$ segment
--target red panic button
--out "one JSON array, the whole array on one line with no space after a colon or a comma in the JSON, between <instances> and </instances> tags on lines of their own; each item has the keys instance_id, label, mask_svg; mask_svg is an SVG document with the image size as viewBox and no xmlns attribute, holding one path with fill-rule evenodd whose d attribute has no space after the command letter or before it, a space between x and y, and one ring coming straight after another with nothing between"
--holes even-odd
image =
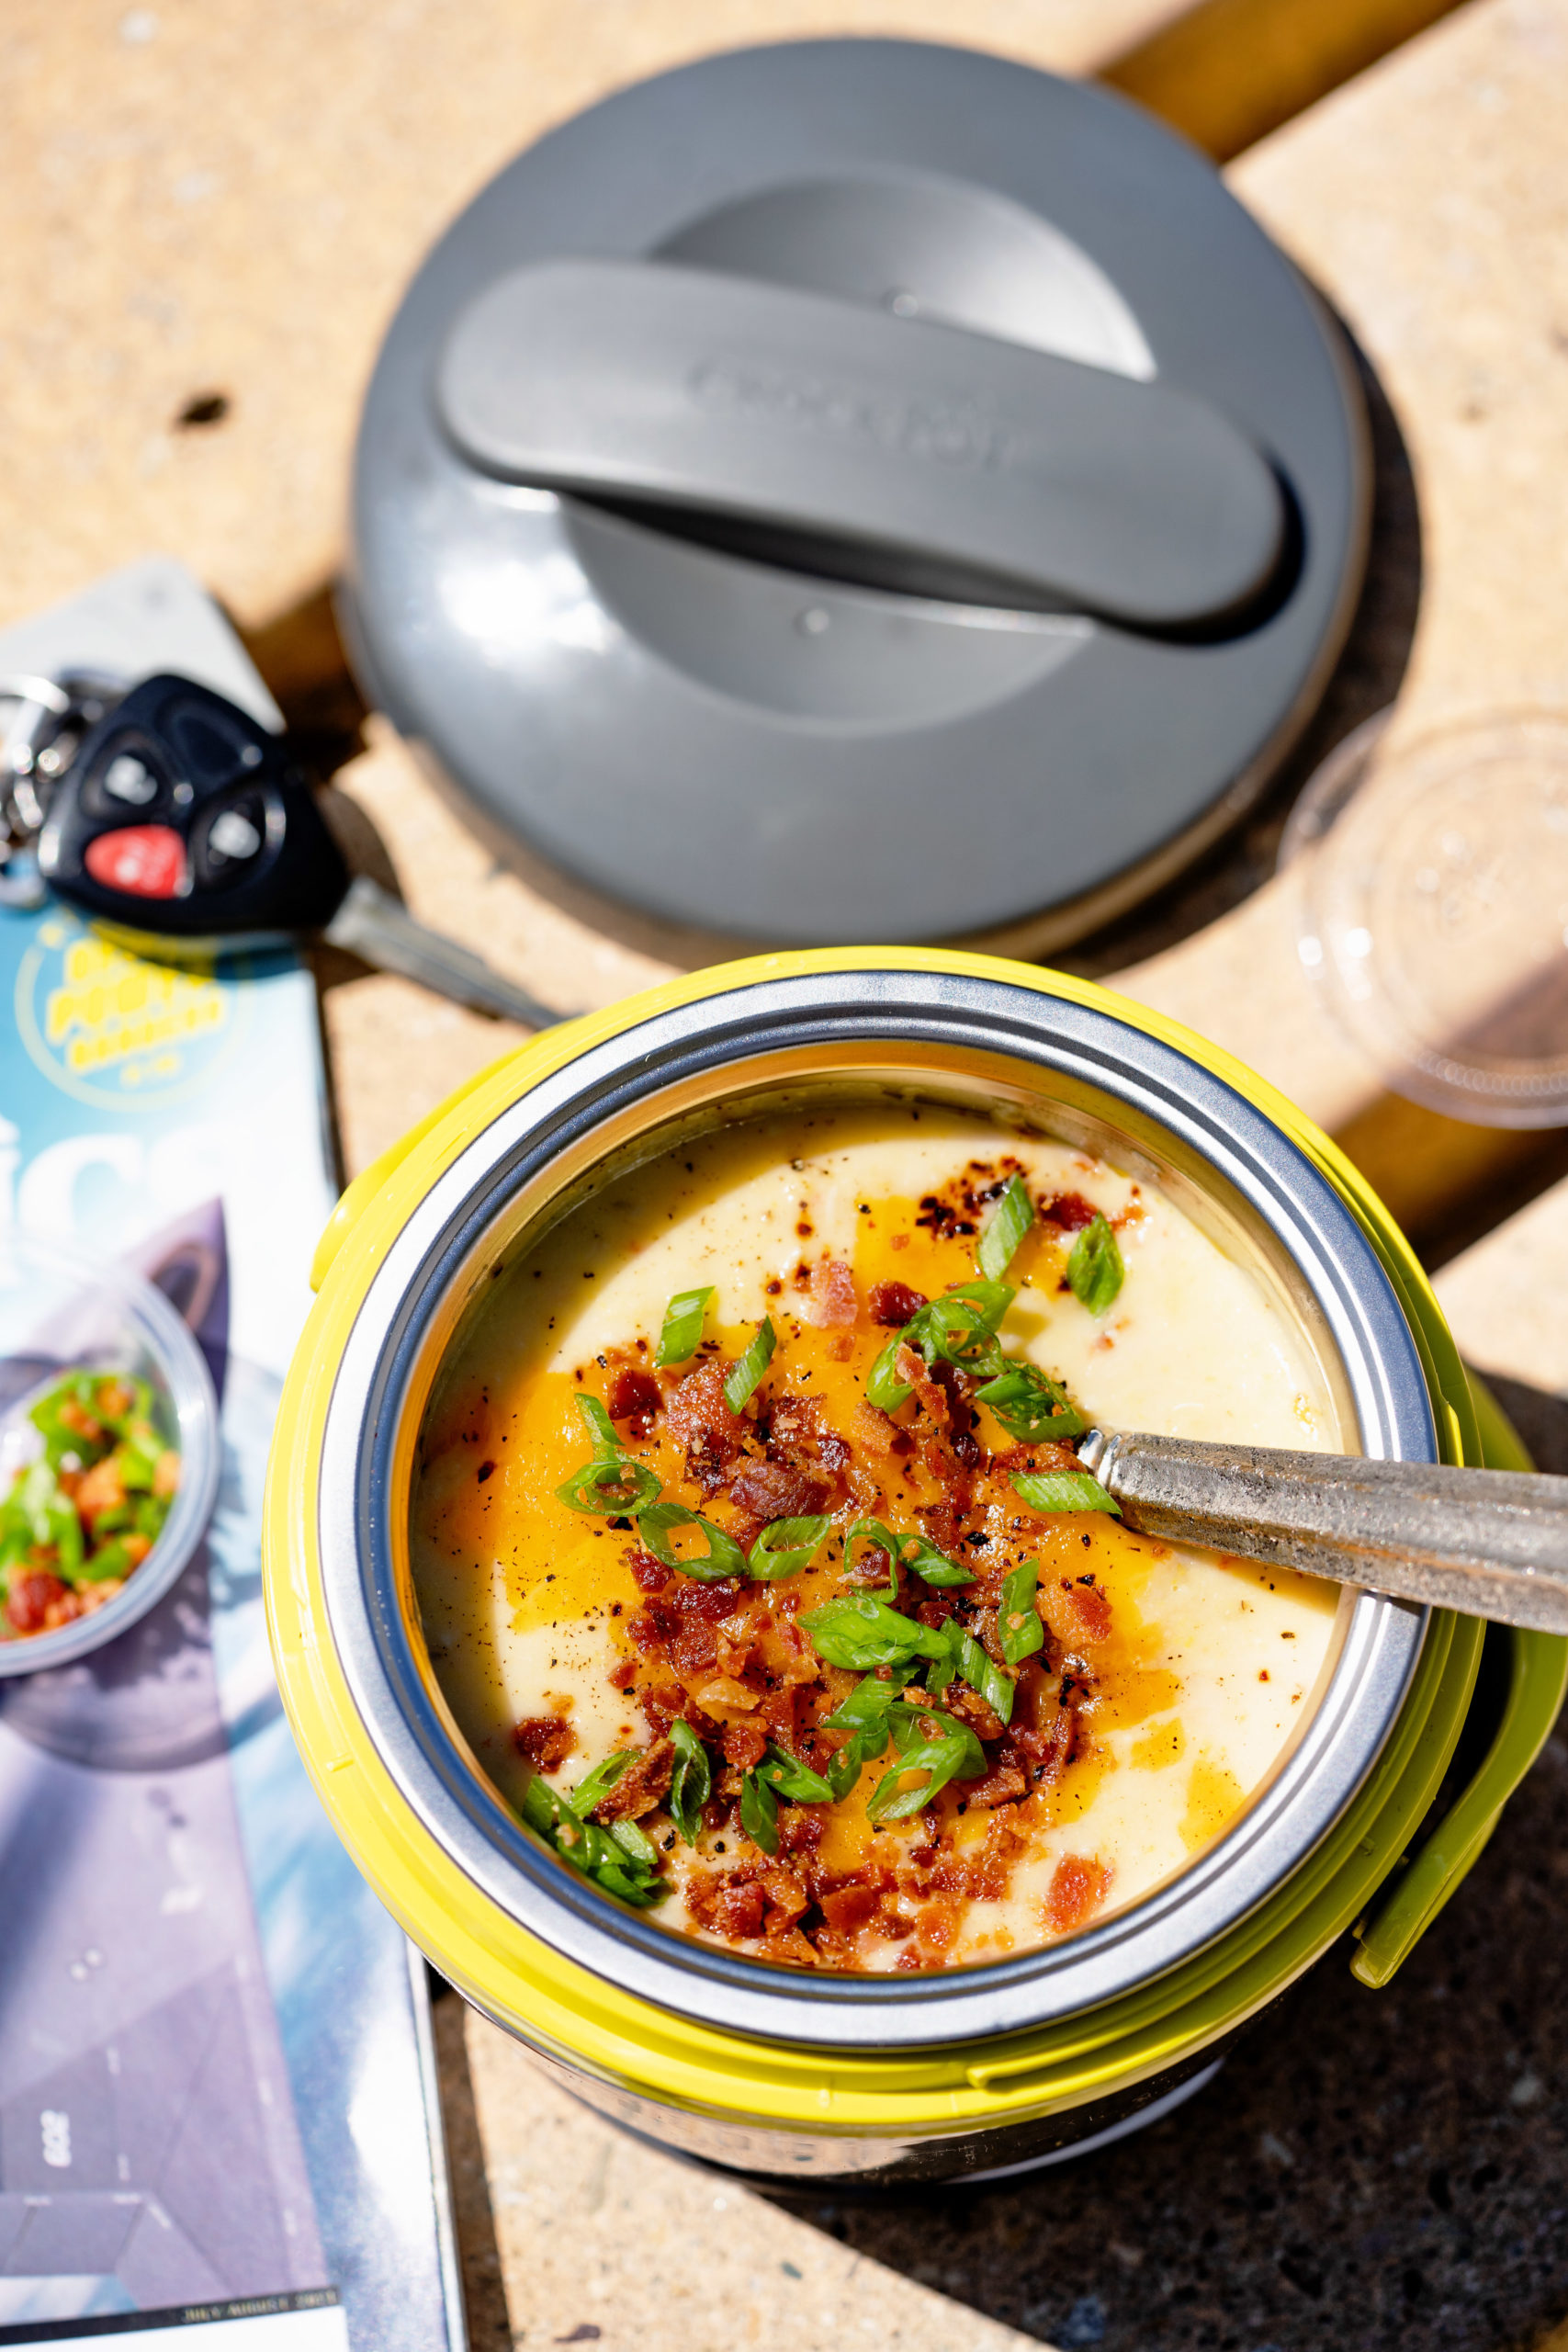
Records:
<instances>
[{"instance_id":1,"label":"red panic button","mask_svg":"<svg viewBox=\"0 0 1568 2352\"><path fill-rule=\"evenodd\" d=\"M126 828L96 836L87 844L84 862L90 876L107 888L147 899L168 899L179 894L186 881L186 852L181 836L170 828L155 825Z\"/></svg>"}]
</instances>

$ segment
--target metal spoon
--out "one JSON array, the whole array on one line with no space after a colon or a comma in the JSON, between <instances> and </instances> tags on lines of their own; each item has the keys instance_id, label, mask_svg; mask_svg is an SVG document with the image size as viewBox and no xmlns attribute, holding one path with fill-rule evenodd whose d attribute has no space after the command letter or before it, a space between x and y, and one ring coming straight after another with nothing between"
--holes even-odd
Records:
<instances>
[{"instance_id":1,"label":"metal spoon","mask_svg":"<svg viewBox=\"0 0 1568 2352\"><path fill-rule=\"evenodd\" d=\"M1568 1478L1211 1443L1094 1429L1078 1441L1078 1460L1117 1501L1128 1527L1158 1539L1201 1545L1515 1626L1568 1634Z\"/></svg>"}]
</instances>

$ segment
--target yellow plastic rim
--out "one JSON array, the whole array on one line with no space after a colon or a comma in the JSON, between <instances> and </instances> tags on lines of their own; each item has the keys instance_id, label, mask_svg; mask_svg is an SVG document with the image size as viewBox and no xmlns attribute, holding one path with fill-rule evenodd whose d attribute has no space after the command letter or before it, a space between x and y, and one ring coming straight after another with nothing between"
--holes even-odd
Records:
<instances>
[{"instance_id":1,"label":"yellow plastic rim","mask_svg":"<svg viewBox=\"0 0 1568 2352\"><path fill-rule=\"evenodd\" d=\"M1076 2105L1194 2057L1269 2003L1360 1915L1402 1858L1436 1791L1466 1716L1485 1631L1476 1621L1438 1615L1393 1736L1368 1781L1310 1859L1244 1922L1159 1981L1051 2029L904 2057L843 2055L758 2042L678 2019L563 1959L489 1903L424 1829L385 1770L355 1711L331 1642L315 1545L321 1439L338 1360L384 1251L436 1178L496 1116L582 1052L654 1015L740 987L816 972L905 969L984 978L1100 1010L1190 1056L1269 1116L1345 1198L1385 1265L1418 1342L1445 1460L1481 1459L1475 1414L1462 1366L1422 1270L1382 1205L1338 1149L1266 1081L1179 1024L1087 981L996 958L941 950L859 949L777 955L706 969L546 1034L481 1073L348 1188L317 1253L321 1294L296 1355L280 1406L267 1485L264 1541L267 1611L283 1700L308 1768L335 1828L370 1883L438 1969L484 2011L562 2065L661 2104L758 2125L829 2133L964 2131ZM1491 1776L1496 1809L1551 1725L1549 1685L1560 1701L1568 1645L1550 1643ZM1449 1889L1426 1887L1420 1931Z\"/></svg>"}]
</instances>

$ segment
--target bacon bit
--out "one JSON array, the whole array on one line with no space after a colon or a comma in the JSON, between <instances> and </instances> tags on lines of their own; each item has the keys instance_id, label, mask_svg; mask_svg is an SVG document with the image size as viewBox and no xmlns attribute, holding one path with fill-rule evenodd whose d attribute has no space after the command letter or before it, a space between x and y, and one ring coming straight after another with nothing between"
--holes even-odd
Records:
<instances>
[{"instance_id":1,"label":"bacon bit","mask_svg":"<svg viewBox=\"0 0 1568 2352\"><path fill-rule=\"evenodd\" d=\"M104 1432L101 1424L74 1398L67 1397L57 1408L57 1417L61 1423L92 1445L103 1440ZM104 1411L122 1410L126 1408L105 1406Z\"/></svg>"},{"instance_id":2,"label":"bacon bit","mask_svg":"<svg viewBox=\"0 0 1568 2352\"><path fill-rule=\"evenodd\" d=\"M738 1457L749 1425L731 1410L723 1394L723 1382L732 1365L716 1356L681 1380L666 1397L668 1426L675 1441L685 1447L687 1475L708 1496L717 1492L728 1465Z\"/></svg>"},{"instance_id":3,"label":"bacon bit","mask_svg":"<svg viewBox=\"0 0 1568 2352\"><path fill-rule=\"evenodd\" d=\"M867 1925L876 1913L881 1898L881 1889L873 1884L851 1883L820 1896L820 1907L829 1925L840 1935L852 1936Z\"/></svg>"},{"instance_id":4,"label":"bacon bit","mask_svg":"<svg viewBox=\"0 0 1568 2352\"><path fill-rule=\"evenodd\" d=\"M1028 1786L1024 1773L1016 1764L1003 1763L996 1766L983 1780L964 1784L963 1794L971 1807L990 1808L1019 1801L1028 1793Z\"/></svg>"},{"instance_id":5,"label":"bacon bit","mask_svg":"<svg viewBox=\"0 0 1568 2352\"><path fill-rule=\"evenodd\" d=\"M1111 1870L1098 1860L1068 1855L1058 1861L1049 1884L1044 1902L1045 1923L1054 1933L1064 1936L1077 1930L1103 1904L1111 1881Z\"/></svg>"},{"instance_id":6,"label":"bacon bit","mask_svg":"<svg viewBox=\"0 0 1568 2352\"><path fill-rule=\"evenodd\" d=\"M626 1563L639 1589L646 1592L660 1591L670 1579L671 1570L653 1555L642 1549L633 1549L625 1555Z\"/></svg>"},{"instance_id":7,"label":"bacon bit","mask_svg":"<svg viewBox=\"0 0 1568 2352\"><path fill-rule=\"evenodd\" d=\"M763 1922L767 1934L773 1935L792 1928L809 1908L811 1898L796 1873L781 1863L773 1862L761 1871L760 1882L767 1896L770 1907Z\"/></svg>"},{"instance_id":8,"label":"bacon bit","mask_svg":"<svg viewBox=\"0 0 1568 2352\"><path fill-rule=\"evenodd\" d=\"M108 1578L96 1581L81 1589L73 1596L77 1605L74 1613L84 1616L93 1613L124 1589L124 1579Z\"/></svg>"},{"instance_id":9,"label":"bacon bit","mask_svg":"<svg viewBox=\"0 0 1568 2352\"><path fill-rule=\"evenodd\" d=\"M767 1936L763 1943L763 1957L775 1964L796 1965L816 1967L818 1955L812 1945L799 1930L791 1928L783 1933Z\"/></svg>"},{"instance_id":10,"label":"bacon bit","mask_svg":"<svg viewBox=\"0 0 1568 2352\"><path fill-rule=\"evenodd\" d=\"M781 1854L812 1856L820 1845L826 1826L821 1812L809 1806L784 1804L780 1806L777 1819Z\"/></svg>"},{"instance_id":11,"label":"bacon bit","mask_svg":"<svg viewBox=\"0 0 1568 2352\"><path fill-rule=\"evenodd\" d=\"M577 1748L576 1735L569 1723L558 1716L524 1718L514 1724L512 1736L513 1746L519 1755L541 1770L551 1771Z\"/></svg>"},{"instance_id":12,"label":"bacon bit","mask_svg":"<svg viewBox=\"0 0 1568 2352\"><path fill-rule=\"evenodd\" d=\"M942 1703L947 1712L971 1726L983 1743L990 1743L1002 1737L1007 1728L1001 1719L979 1694L955 1681L942 1696Z\"/></svg>"},{"instance_id":13,"label":"bacon bit","mask_svg":"<svg viewBox=\"0 0 1568 2352\"><path fill-rule=\"evenodd\" d=\"M62 1580L50 1573L39 1571L13 1576L6 1603L6 1614L17 1634L31 1634L46 1630L51 1611L56 1610L66 1598L69 1589Z\"/></svg>"},{"instance_id":14,"label":"bacon bit","mask_svg":"<svg viewBox=\"0 0 1568 2352\"><path fill-rule=\"evenodd\" d=\"M154 1464L152 1490L155 1497L162 1499L171 1498L179 1489L181 1477L181 1457L175 1450L169 1448L160 1453Z\"/></svg>"},{"instance_id":15,"label":"bacon bit","mask_svg":"<svg viewBox=\"0 0 1568 2352\"><path fill-rule=\"evenodd\" d=\"M946 1396L933 1380L921 1356L905 1343L900 1343L895 1354L894 1370L897 1381L913 1391L920 1407L940 1428L946 1429Z\"/></svg>"},{"instance_id":16,"label":"bacon bit","mask_svg":"<svg viewBox=\"0 0 1568 2352\"><path fill-rule=\"evenodd\" d=\"M713 1928L721 1936L738 1936L745 1940L761 1935L761 1918L766 1911L766 1894L750 1874L750 1865L741 1862L739 1870L716 1870L704 1879L693 1878L686 1888L686 1907L701 1928Z\"/></svg>"},{"instance_id":17,"label":"bacon bit","mask_svg":"<svg viewBox=\"0 0 1568 2352\"><path fill-rule=\"evenodd\" d=\"M923 1956L940 1963L957 1938L962 1916L961 1907L947 1897L937 1895L927 1900L917 1914L916 1933Z\"/></svg>"},{"instance_id":18,"label":"bacon bit","mask_svg":"<svg viewBox=\"0 0 1568 2352\"><path fill-rule=\"evenodd\" d=\"M684 1719L701 1738L716 1741L721 1727L701 1710L681 1687L667 1685L655 1685L639 1689L637 1701L655 1739L667 1736L671 1725L676 1719Z\"/></svg>"},{"instance_id":19,"label":"bacon bit","mask_svg":"<svg viewBox=\"0 0 1568 2352\"><path fill-rule=\"evenodd\" d=\"M1034 1726L1016 1726L1012 1733L1013 1743L1025 1759L1030 1783L1036 1788L1051 1786L1060 1778L1073 1754L1077 1728L1072 1710L1060 1706L1040 1709L1040 1718Z\"/></svg>"},{"instance_id":20,"label":"bacon bit","mask_svg":"<svg viewBox=\"0 0 1568 2352\"><path fill-rule=\"evenodd\" d=\"M707 1709L734 1709L748 1713L757 1710L761 1694L731 1676L716 1675L694 1689L693 1694L698 1704Z\"/></svg>"},{"instance_id":21,"label":"bacon bit","mask_svg":"<svg viewBox=\"0 0 1568 2352\"><path fill-rule=\"evenodd\" d=\"M829 1498L829 1486L807 1472L769 1462L750 1463L730 1487L730 1499L737 1507L764 1523L777 1518L810 1516L819 1512Z\"/></svg>"},{"instance_id":22,"label":"bacon bit","mask_svg":"<svg viewBox=\"0 0 1568 2352\"><path fill-rule=\"evenodd\" d=\"M1042 1220L1055 1225L1063 1231L1076 1232L1089 1225L1100 1212L1078 1193L1071 1192L1057 1195L1041 1207Z\"/></svg>"},{"instance_id":23,"label":"bacon bit","mask_svg":"<svg viewBox=\"0 0 1568 2352\"><path fill-rule=\"evenodd\" d=\"M927 1297L908 1284L897 1280L889 1280L873 1285L868 1295L868 1308L873 1321L884 1327L901 1328L929 1303Z\"/></svg>"},{"instance_id":24,"label":"bacon bit","mask_svg":"<svg viewBox=\"0 0 1568 2352\"><path fill-rule=\"evenodd\" d=\"M856 1399L851 1418L851 1441L874 1455L886 1457L894 1453L899 1441L905 1437L888 1415L862 1397Z\"/></svg>"},{"instance_id":25,"label":"bacon bit","mask_svg":"<svg viewBox=\"0 0 1568 2352\"><path fill-rule=\"evenodd\" d=\"M1108 1600L1098 1587L1086 1587L1071 1579L1045 1579L1038 1589L1038 1605L1048 1630L1063 1646L1075 1648L1105 1641L1111 1631L1111 1611Z\"/></svg>"},{"instance_id":26,"label":"bacon bit","mask_svg":"<svg viewBox=\"0 0 1568 2352\"><path fill-rule=\"evenodd\" d=\"M661 1737L624 1770L593 1810L592 1817L605 1826L615 1818L636 1819L656 1808L670 1790L675 1758L673 1743Z\"/></svg>"},{"instance_id":27,"label":"bacon bit","mask_svg":"<svg viewBox=\"0 0 1568 2352\"><path fill-rule=\"evenodd\" d=\"M643 1439L652 1434L656 1416L663 1402L662 1389L651 1374L638 1368L627 1366L617 1373L609 1392L606 1408L613 1421L627 1421L631 1436Z\"/></svg>"},{"instance_id":28,"label":"bacon bit","mask_svg":"<svg viewBox=\"0 0 1568 2352\"><path fill-rule=\"evenodd\" d=\"M828 1330L852 1329L858 1318L859 1307L852 1274L848 1263L825 1256L810 1276L811 1306L808 1318L817 1328Z\"/></svg>"},{"instance_id":29,"label":"bacon bit","mask_svg":"<svg viewBox=\"0 0 1568 2352\"><path fill-rule=\"evenodd\" d=\"M77 1510L84 1519L92 1520L107 1510L121 1509L126 1499L119 1464L112 1454L93 1466L82 1476L73 1498Z\"/></svg>"},{"instance_id":30,"label":"bacon bit","mask_svg":"<svg viewBox=\"0 0 1568 2352\"><path fill-rule=\"evenodd\" d=\"M727 1761L741 1772L754 1768L761 1762L767 1750L768 1741L766 1734L759 1724L747 1723L726 1725L721 1737L722 1751Z\"/></svg>"},{"instance_id":31,"label":"bacon bit","mask_svg":"<svg viewBox=\"0 0 1568 2352\"><path fill-rule=\"evenodd\" d=\"M993 1482L1009 1480L1016 1473L1024 1471L1053 1472L1077 1472L1082 1467L1075 1449L1069 1442L1043 1442L1030 1445L1015 1445L993 1453L988 1460L987 1473Z\"/></svg>"},{"instance_id":32,"label":"bacon bit","mask_svg":"<svg viewBox=\"0 0 1568 2352\"><path fill-rule=\"evenodd\" d=\"M622 1660L610 1670L608 1679L612 1687L623 1692L628 1689L636 1679L637 1664L635 1659L628 1657Z\"/></svg>"}]
</instances>

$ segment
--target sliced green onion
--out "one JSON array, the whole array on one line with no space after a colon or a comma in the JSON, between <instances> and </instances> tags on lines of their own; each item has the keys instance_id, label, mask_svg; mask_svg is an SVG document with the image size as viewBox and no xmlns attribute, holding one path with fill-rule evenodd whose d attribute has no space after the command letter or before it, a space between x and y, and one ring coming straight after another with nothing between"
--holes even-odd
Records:
<instances>
[{"instance_id":1,"label":"sliced green onion","mask_svg":"<svg viewBox=\"0 0 1568 2352\"><path fill-rule=\"evenodd\" d=\"M594 1460L612 1461L619 1458L626 1452L603 1401L590 1394L576 1392L572 1399L586 1426L592 1443Z\"/></svg>"},{"instance_id":2,"label":"sliced green onion","mask_svg":"<svg viewBox=\"0 0 1568 2352\"><path fill-rule=\"evenodd\" d=\"M948 1637L952 1658L961 1679L984 1700L1005 1724L1010 1720L1015 1690L1015 1682L994 1663L976 1638L953 1619L942 1629Z\"/></svg>"},{"instance_id":3,"label":"sliced green onion","mask_svg":"<svg viewBox=\"0 0 1568 2352\"><path fill-rule=\"evenodd\" d=\"M895 1367L899 1349L909 1342L908 1335L914 1328L911 1324L894 1336L878 1354L867 1377L865 1393L868 1401L878 1409L890 1413L897 1411L913 1392L910 1386L898 1379Z\"/></svg>"},{"instance_id":4,"label":"sliced green onion","mask_svg":"<svg viewBox=\"0 0 1568 2352\"><path fill-rule=\"evenodd\" d=\"M1027 1444L1066 1440L1082 1434L1088 1424L1061 1385L1032 1364L1019 1362L976 1391L976 1400L985 1405L1010 1434Z\"/></svg>"},{"instance_id":5,"label":"sliced green onion","mask_svg":"<svg viewBox=\"0 0 1568 2352\"><path fill-rule=\"evenodd\" d=\"M1016 1666L1041 1649L1043 1643L1043 1627L1035 1603L1040 1571L1037 1561L1024 1561L1004 1579L998 1622L1002 1648L1009 1664Z\"/></svg>"},{"instance_id":6,"label":"sliced green onion","mask_svg":"<svg viewBox=\"0 0 1568 2352\"><path fill-rule=\"evenodd\" d=\"M645 1464L624 1453L610 1459L599 1459L583 1465L556 1490L557 1498L581 1514L628 1518L647 1511L662 1491L660 1481Z\"/></svg>"},{"instance_id":7,"label":"sliced green onion","mask_svg":"<svg viewBox=\"0 0 1568 2352\"><path fill-rule=\"evenodd\" d=\"M1010 1181L980 1236L976 1253L976 1261L982 1277L999 1282L1033 1222L1033 1210L1025 1183L1016 1173Z\"/></svg>"},{"instance_id":8,"label":"sliced green onion","mask_svg":"<svg viewBox=\"0 0 1568 2352\"><path fill-rule=\"evenodd\" d=\"M657 1369L688 1362L701 1343L707 1307L714 1295L714 1286L710 1285L682 1292L671 1297L666 1308L661 1333L654 1361Z\"/></svg>"},{"instance_id":9,"label":"sliced green onion","mask_svg":"<svg viewBox=\"0 0 1568 2352\"><path fill-rule=\"evenodd\" d=\"M606 1758L570 1792L565 1800L570 1808L581 1819L585 1819L623 1774L640 1751L629 1747L615 1751Z\"/></svg>"},{"instance_id":10,"label":"sliced green onion","mask_svg":"<svg viewBox=\"0 0 1568 2352\"><path fill-rule=\"evenodd\" d=\"M667 1804L679 1834L688 1845L695 1846L702 1824L702 1812L712 1792L712 1772L706 1751L689 1722L678 1717L671 1724L671 1736L677 1752Z\"/></svg>"},{"instance_id":11,"label":"sliced green onion","mask_svg":"<svg viewBox=\"0 0 1568 2352\"><path fill-rule=\"evenodd\" d=\"M825 1803L831 1800L833 1792L827 1779L777 1745L772 1744L761 1764L756 1768L759 1780L778 1797L795 1803Z\"/></svg>"},{"instance_id":12,"label":"sliced green onion","mask_svg":"<svg viewBox=\"0 0 1568 2352\"><path fill-rule=\"evenodd\" d=\"M889 1582L886 1589L886 1597L891 1600L897 1596L897 1566L900 1540L879 1520L863 1517L853 1523L845 1535L843 1559L846 1571L852 1567L855 1545L863 1542L885 1552L889 1561Z\"/></svg>"},{"instance_id":13,"label":"sliced green onion","mask_svg":"<svg viewBox=\"0 0 1568 2352\"><path fill-rule=\"evenodd\" d=\"M929 1585L941 1588L964 1584L975 1581L974 1571L942 1553L923 1536L911 1532L899 1538L902 1562Z\"/></svg>"},{"instance_id":14,"label":"sliced green onion","mask_svg":"<svg viewBox=\"0 0 1568 2352\"><path fill-rule=\"evenodd\" d=\"M650 1875L657 1871L659 1859L658 1852L651 1841L635 1822L626 1817L610 1824L608 1834L633 1863Z\"/></svg>"},{"instance_id":15,"label":"sliced green onion","mask_svg":"<svg viewBox=\"0 0 1568 2352\"><path fill-rule=\"evenodd\" d=\"M822 1719L821 1728L849 1731L852 1736L830 1762L827 1776L833 1797L840 1801L853 1789L864 1766L879 1758L886 1748L891 1733L890 1712L915 1669L908 1666L894 1668L886 1679L868 1673L832 1713Z\"/></svg>"},{"instance_id":16,"label":"sliced green onion","mask_svg":"<svg viewBox=\"0 0 1568 2352\"><path fill-rule=\"evenodd\" d=\"M747 1556L746 1566L751 1577L762 1580L780 1580L806 1569L832 1526L829 1515L779 1519L761 1529Z\"/></svg>"},{"instance_id":17,"label":"sliced green onion","mask_svg":"<svg viewBox=\"0 0 1568 2352\"><path fill-rule=\"evenodd\" d=\"M1017 1292L1000 1282L979 1280L958 1285L924 1306L886 1344L874 1362L865 1385L868 1401L884 1411L895 1412L912 1392L911 1386L898 1378L896 1368L899 1349L906 1345L921 1355L928 1366L942 1359L974 1372L998 1373L1003 1362L995 1334Z\"/></svg>"},{"instance_id":18,"label":"sliced green onion","mask_svg":"<svg viewBox=\"0 0 1568 2352\"><path fill-rule=\"evenodd\" d=\"M1089 1224L1079 1230L1068 1258L1066 1278L1072 1292L1093 1316L1101 1316L1109 1309L1120 1293L1124 1278L1124 1264L1115 1235L1104 1216L1098 1213Z\"/></svg>"},{"instance_id":19,"label":"sliced green onion","mask_svg":"<svg viewBox=\"0 0 1568 2352\"><path fill-rule=\"evenodd\" d=\"M593 1446L593 1460L577 1470L556 1491L556 1498L579 1513L609 1517L632 1516L654 1504L661 1491L661 1483L650 1470L626 1451L604 1404L597 1397L579 1392L572 1398L586 1426Z\"/></svg>"},{"instance_id":20,"label":"sliced green onion","mask_svg":"<svg viewBox=\"0 0 1568 2352\"><path fill-rule=\"evenodd\" d=\"M1121 1507L1099 1482L1085 1472L1016 1473L1010 1482L1023 1503L1041 1517L1067 1512L1097 1511L1121 1517Z\"/></svg>"},{"instance_id":21,"label":"sliced green onion","mask_svg":"<svg viewBox=\"0 0 1568 2352\"><path fill-rule=\"evenodd\" d=\"M987 1769L983 1751L970 1728L941 1712L901 1707L893 1712L889 1722L901 1759L884 1776L866 1804L867 1817L874 1822L908 1819L924 1809L951 1780L980 1778ZM927 1772L926 1781L911 1790L902 1786L905 1776L915 1768ZM933 1737L925 1726L933 1720L942 1726L941 1736Z\"/></svg>"},{"instance_id":22,"label":"sliced green onion","mask_svg":"<svg viewBox=\"0 0 1568 2352\"><path fill-rule=\"evenodd\" d=\"M638 1534L647 1549L665 1566L702 1582L714 1582L746 1574L746 1556L732 1536L682 1504L672 1502L656 1502L636 1513ZM678 1556L668 1539L673 1529L685 1527L695 1528L705 1539L707 1550L694 1557Z\"/></svg>"},{"instance_id":23,"label":"sliced green onion","mask_svg":"<svg viewBox=\"0 0 1568 2352\"><path fill-rule=\"evenodd\" d=\"M748 1770L743 1777L740 1804L741 1826L746 1835L763 1851L771 1856L778 1853L777 1804L772 1791L761 1780L756 1770Z\"/></svg>"},{"instance_id":24,"label":"sliced green onion","mask_svg":"<svg viewBox=\"0 0 1568 2352\"><path fill-rule=\"evenodd\" d=\"M652 1874L658 1860L649 1842L637 1831L635 1843L611 1836L590 1821L580 1819L563 1798L551 1789L539 1773L533 1774L520 1807L523 1821L548 1842L560 1859L602 1889L636 1907L649 1907L663 1900L670 1889Z\"/></svg>"},{"instance_id":25,"label":"sliced green onion","mask_svg":"<svg viewBox=\"0 0 1568 2352\"><path fill-rule=\"evenodd\" d=\"M797 1622L808 1634L818 1653L827 1663L855 1671L866 1671L883 1665L900 1666L918 1657L939 1660L949 1654L943 1635L897 1611L869 1593L836 1598L802 1615Z\"/></svg>"},{"instance_id":26,"label":"sliced green onion","mask_svg":"<svg viewBox=\"0 0 1568 2352\"><path fill-rule=\"evenodd\" d=\"M739 1414L764 1375L776 1346L776 1335L770 1319L766 1316L740 1358L732 1367L724 1383L725 1397L732 1412Z\"/></svg>"}]
</instances>

